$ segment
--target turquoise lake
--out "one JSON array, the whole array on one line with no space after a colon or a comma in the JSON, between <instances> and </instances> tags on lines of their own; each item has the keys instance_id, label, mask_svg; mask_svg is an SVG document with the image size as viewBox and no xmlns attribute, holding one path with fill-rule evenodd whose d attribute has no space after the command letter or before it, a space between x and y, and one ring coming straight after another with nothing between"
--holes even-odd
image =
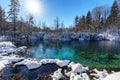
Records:
<instances>
[{"instance_id":1,"label":"turquoise lake","mask_svg":"<svg viewBox=\"0 0 120 80\"><path fill-rule=\"evenodd\" d=\"M37 59L38 60L46 58L59 59L68 60L81 63L82 65L90 67L105 68L120 68L120 42L112 41L85 41L79 42L75 41L69 42L46 42L40 41L34 44L30 47L30 54L23 54L22 56L33 58Z\"/></svg>"}]
</instances>

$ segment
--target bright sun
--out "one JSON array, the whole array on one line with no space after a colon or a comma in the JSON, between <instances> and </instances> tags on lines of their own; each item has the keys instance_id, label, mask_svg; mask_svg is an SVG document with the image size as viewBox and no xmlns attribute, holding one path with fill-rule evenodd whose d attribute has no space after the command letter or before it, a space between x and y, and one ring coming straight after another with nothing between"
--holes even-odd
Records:
<instances>
[{"instance_id":1,"label":"bright sun","mask_svg":"<svg viewBox=\"0 0 120 80\"><path fill-rule=\"evenodd\" d=\"M42 8L43 9L41 4L39 0L25 0L25 5L24 5L28 13L29 13L35 16L38 15L42 14L42 10L43 12Z\"/></svg>"}]
</instances>

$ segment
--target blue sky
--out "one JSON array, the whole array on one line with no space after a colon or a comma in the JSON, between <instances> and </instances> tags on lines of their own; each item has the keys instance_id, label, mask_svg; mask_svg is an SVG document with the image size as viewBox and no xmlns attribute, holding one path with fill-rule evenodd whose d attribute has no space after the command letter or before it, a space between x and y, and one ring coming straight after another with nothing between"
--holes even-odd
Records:
<instances>
[{"instance_id":1,"label":"blue sky","mask_svg":"<svg viewBox=\"0 0 120 80\"><path fill-rule=\"evenodd\" d=\"M39 0L39 1L43 6L43 13L36 16L38 17L35 17L35 21L38 22L41 20L42 21L47 21L45 22L49 25L47 26L52 25L53 25L53 22L57 15L59 17L61 21L64 21L64 23L66 26L71 25L73 24L75 16L78 15L78 16L85 15L90 9L90 11L97 6L103 6L105 5L110 6L112 5L114 0ZM8 6L10 2L9 1L11 0L0 0L0 6L1 4L2 8L6 10L6 12L7 12L9 8ZM21 8L20 16L21 16L25 19L26 19L25 17L30 13L26 12L25 12L24 8ZM23 0L19 0L20 2ZM21 6L23 6L22 4Z\"/></svg>"}]
</instances>

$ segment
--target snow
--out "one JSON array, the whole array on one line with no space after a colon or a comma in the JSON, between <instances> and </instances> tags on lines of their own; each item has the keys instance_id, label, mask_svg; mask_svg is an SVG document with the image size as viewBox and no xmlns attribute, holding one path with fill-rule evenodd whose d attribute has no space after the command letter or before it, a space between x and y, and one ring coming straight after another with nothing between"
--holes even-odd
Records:
<instances>
[{"instance_id":1,"label":"snow","mask_svg":"<svg viewBox=\"0 0 120 80\"><path fill-rule=\"evenodd\" d=\"M0 64L0 71L5 68L5 66L1 61Z\"/></svg>"},{"instance_id":2,"label":"snow","mask_svg":"<svg viewBox=\"0 0 120 80\"><path fill-rule=\"evenodd\" d=\"M11 42L0 42L0 53L12 53L16 51L15 48L17 47Z\"/></svg>"},{"instance_id":3,"label":"snow","mask_svg":"<svg viewBox=\"0 0 120 80\"><path fill-rule=\"evenodd\" d=\"M85 72L89 69L87 67L83 67L80 63L76 63L72 62L68 65L68 69L69 68L73 69L71 71L66 73L65 71L65 75L71 78L69 79L71 80L90 80L88 75L86 73L82 73Z\"/></svg>"},{"instance_id":4,"label":"snow","mask_svg":"<svg viewBox=\"0 0 120 80\"><path fill-rule=\"evenodd\" d=\"M39 63L45 64L52 63L56 63L57 61L57 59L42 59L42 61L41 59Z\"/></svg>"},{"instance_id":5,"label":"snow","mask_svg":"<svg viewBox=\"0 0 120 80\"><path fill-rule=\"evenodd\" d=\"M16 49L16 50L20 52L26 50L28 48L25 46L23 46Z\"/></svg>"},{"instance_id":6,"label":"snow","mask_svg":"<svg viewBox=\"0 0 120 80\"><path fill-rule=\"evenodd\" d=\"M75 75L73 80L90 80L89 76L85 73L80 74L82 75Z\"/></svg>"},{"instance_id":7,"label":"snow","mask_svg":"<svg viewBox=\"0 0 120 80\"><path fill-rule=\"evenodd\" d=\"M74 33L76 32L63 32L59 34L49 33L38 32L34 33L30 36L30 40L32 41L36 41L40 39L47 40L54 40L65 41L69 41L74 40L83 41L96 40L96 41L107 40L111 41L115 40L119 40L120 39L120 35L119 35L118 31L106 31L108 32L96 33L90 33L80 32Z\"/></svg>"},{"instance_id":8,"label":"snow","mask_svg":"<svg viewBox=\"0 0 120 80\"><path fill-rule=\"evenodd\" d=\"M18 62L24 59L24 58L18 56L13 54L9 55L8 53L11 53L16 52L16 46L11 42L0 42L0 71L5 68L5 66L14 62ZM5 56L6 55L8 56Z\"/></svg>"},{"instance_id":9,"label":"snow","mask_svg":"<svg viewBox=\"0 0 120 80\"><path fill-rule=\"evenodd\" d=\"M7 38L9 37L5 36L0 36L0 42L5 41L9 40Z\"/></svg>"},{"instance_id":10,"label":"snow","mask_svg":"<svg viewBox=\"0 0 120 80\"><path fill-rule=\"evenodd\" d=\"M63 41L69 41L73 38L71 38L71 34L68 32L63 32L63 34L62 32L60 36L59 34L58 40Z\"/></svg>"},{"instance_id":11,"label":"snow","mask_svg":"<svg viewBox=\"0 0 120 80\"><path fill-rule=\"evenodd\" d=\"M68 65L70 61L68 60L57 60L56 63L58 66L63 67Z\"/></svg>"},{"instance_id":12,"label":"snow","mask_svg":"<svg viewBox=\"0 0 120 80\"><path fill-rule=\"evenodd\" d=\"M4 56L1 55L0 58L0 71L5 68L5 66L14 62L18 62L24 59L25 58L21 58L16 55Z\"/></svg>"},{"instance_id":13,"label":"snow","mask_svg":"<svg viewBox=\"0 0 120 80\"><path fill-rule=\"evenodd\" d=\"M103 71L99 71L96 69L93 70L95 73L90 74L98 79L102 80L103 79L107 76L108 76L108 74L106 70L104 69Z\"/></svg>"},{"instance_id":14,"label":"snow","mask_svg":"<svg viewBox=\"0 0 120 80\"><path fill-rule=\"evenodd\" d=\"M61 73L62 69L57 69L59 70L55 71L53 75L51 75L52 79L55 80L60 80L63 76L62 71Z\"/></svg>"},{"instance_id":15,"label":"snow","mask_svg":"<svg viewBox=\"0 0 120 80\"><path fill-rule=\"evenodd\" d=\"M88 69L84 67L79 63L72 63L74 62L71 63L67 66L71 67L73 73L78 74L76 73L81 73L87 71Z\"/></svg>"},{"instance_id":16,"label":"snow","mask_svg":"<svg viewBox=\"0 0 120 80\"><path fill-rule=\"evenodd\" d=\"M1 47L0 49L0 53L12 53L16 51L14 48L8 47Z\"/></svg>"},{"instance_id":17,"label":"snow","mask_svg":"<svg viewBox=\"0 0 120 80\"><path fill-rule=\"evenodd\" d=\"M11 42L0 42L0 47L7 47L16 48L16 46Z\"/></svg>"},{"instance_id":18,"label":"snow","mask_svg":"<svg viewBox=\"0 0 120 80\"><path fill-rule=\"evenodd\" d=\"M70 80L90 80L89 76L85 73L79 74L77 74L71 73L70 78Z\"/></svg>"},{"instance_id":19,"label":"snow","mask_svg":"<svg viewBox=\"0 0 120 80\"><path fill-rule=\"evenodd\" d=\"M109 75L105 78L102 80L120 80L120 72L117 72Z\"/></svg>"},{"instance_id":20,"label":"snow","mask_svg":"<svg viewBox=\"0 0 120 80\"><path fill-rule=\"evenodd\" d=\"M39 62L43 64L54 63L61 67L67 66L68 65L70 61L69 60L65 60L53 59L43 59Z\"/></svg>"},{"instance_id":21,"label":"snow","mask_svg":"<svg viewBox=\"0 0 120 80\"><path fill-rule=\"evenodd\" d=\"M43 59L39 61L39 62L35 60L26 59L22 61L15 64L14 63L14 67L17 66L21 65L25 65L29 70L38 68L43 64L49 64L53 63L61 67L66 66L68 65L69 61L70 60L66 60L52 59Z\"/></svg>"},{"instance_id":22,"label":"snow","mask_svg":"<svg viewBox=\"0 0 120 80\"><path fill-rule=\"evenodd\" d=\"M14 67L16 66L25 65L29 70L38 68L42 65L40 64L36 61L32 60L34 61L27 59L24 60L15 64Z\"/></svg>"}]
</instances>

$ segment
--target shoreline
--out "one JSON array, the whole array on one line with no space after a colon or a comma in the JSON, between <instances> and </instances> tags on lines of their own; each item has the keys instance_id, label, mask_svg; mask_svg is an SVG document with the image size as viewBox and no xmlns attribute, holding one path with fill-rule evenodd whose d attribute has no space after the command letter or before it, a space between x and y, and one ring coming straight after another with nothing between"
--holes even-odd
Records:
<instances>
[{"instance_id":1,"label":"shoreline","mask_svg":"<svg viewBox=\"0 0 120 80\"><path fill-rule=\"evenodd\" d=\"M1 73L5 71L3 70L7 67L6 66L13 64L12 68L15 69L16 67L20 67L22 65L26 66L27 70L29 71L33 70L34 73L34 70L38 70L39 69L43 66L49 64L54 64L58 66L58 69L57 69L49 75L51 79L53 79L58 80L62 78L62 79L67 80L79 80L77 79L85 80L99 80L97 79L104 80L108 80L106 79L107 77L111 80L109 77L110 76L113 74L113 76L115 76L119 74L120 76L120 72L119 71L117 72L112 71L110 72L105 69L100 70L95 68L93 69L87 68L89 67L84 67L82 64L69 61L69 60L52 59L43 59L39 61L38 61L34 59L29 58L27 59L23 57L18 57L20 56L13 54L15 53L19 53L17 52L22 51L26 49L26 47L18 47L18 48L13 44L10 42L0 42L0 46L3 47L5 47L2 51L4 52L5 50L6 54L5 55L1 54L0 59L0 65L1 63L0 67ZM6 46L9 49L7 50L6 50ZM62 69L65 67L66 67L66 69ZM118 75L117 77L120 79ZM7 54L10 53L12 54ZM92 75L92 79L91 78ZM65 79L66 78L68 79Z\"/></svg>"}]
</instances>

